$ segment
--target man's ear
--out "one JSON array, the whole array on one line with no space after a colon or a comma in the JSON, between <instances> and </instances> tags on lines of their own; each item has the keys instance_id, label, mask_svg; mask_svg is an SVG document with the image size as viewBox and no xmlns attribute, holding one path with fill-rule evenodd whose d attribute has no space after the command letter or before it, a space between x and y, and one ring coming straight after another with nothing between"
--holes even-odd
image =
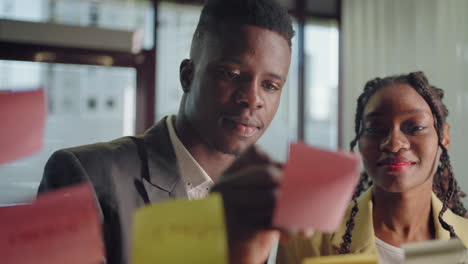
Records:
<instances>
[{"instance_id":1,"label":"man's ear","mask_svg":"<svg viewBox=\"0 0 468 264\"><path fill-rule=\"evenodd\" d=\"M185 93L189 93L194 74L194 68L193 61L188 59L184 59L181 64L180 67L180 80L182 88L184 92Z\"/></svg>"},{"instance_id":2,"label":"man's ear","mask_svg":"<svg viewBox=\"0 0 468 264\"><path fill-rule=\"evenodd\" d=\"M450 126L447 122L444 126L443 133L442 144L448 149L449 149L451 140L450 139Z\"/></svg>"}]
</instances>

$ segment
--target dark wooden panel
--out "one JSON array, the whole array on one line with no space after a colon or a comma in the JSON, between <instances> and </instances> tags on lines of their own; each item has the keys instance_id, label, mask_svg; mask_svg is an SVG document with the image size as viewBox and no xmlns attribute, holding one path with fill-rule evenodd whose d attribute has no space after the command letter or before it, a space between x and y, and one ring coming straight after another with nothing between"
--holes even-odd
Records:
<instances>
[{"instance_id":1,"label":"dark wooden panel","mask_svg":"<svg viewBox=\"0 0 468 264\"><path fill-rule=\"evenodd\" d=\"M67 48L51 46L19 43L0 42L0 60L8 60L25 61L40 62L55 63L76 64L87 65L108 66L135 67L137 55L131 53L115 52L74 48Z\"/></svg>"}]
</instances>

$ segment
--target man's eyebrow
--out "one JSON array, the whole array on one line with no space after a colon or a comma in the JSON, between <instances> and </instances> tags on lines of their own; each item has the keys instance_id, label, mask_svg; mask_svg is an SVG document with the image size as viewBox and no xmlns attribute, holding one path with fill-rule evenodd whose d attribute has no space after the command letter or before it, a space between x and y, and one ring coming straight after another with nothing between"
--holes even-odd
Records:
<instances>
[{"instance_id":1,"label":"man's eyebrow","mask_svg":"<svg viewBox=\"0 0 468 264\"><path fill-rule=\"evenodd\" d=\"M223 58L218 61L220 63L229 63L234 64L241 65L241 66L245 64L239 59L235 58Z\"/></svg>"},{"instance_id":2,"label":"man's eyebrow","mask_svg":"<svg viewBox=\"0 0 468 264\"><path fill-rule=\"evenodd\" d=\"M425 110L417 108L415 109L413 109L400 113L400 115L408 115L421 113L428 114ZM367 113L365 116L366 120L368 118L371 118L381 116L383 115L383 113L378 111L374 111Z\"/></svg>"},{"instance_id":3,"label":"man's eyebrow","mask_svg":"<svg viewBox=\"0 0 468 264\"><path fill-rule=\"evenodd\" d=\"M281 80L281 81L285 81L286 79L283 77L277 74L273 73L267 73L267 76L269 76L273 78Z\"/></svg>"},{"instance_id":4,"label":"man's eyebrow","mask_svg":"<svg viewBox=\"0 0 468 264\"><path fill-rule=\"evenodd\" d=\"M221 59L217 62L222 63L228 63L235 64L240 66L244 66L242 65L246 64L239 59L235 58L223 58L225 59ZM284 82L286 81L286 78L281 76L281 75L274 73L270 72L266 74L267 76L280 80Z\"/></svg>"}]
</instances>

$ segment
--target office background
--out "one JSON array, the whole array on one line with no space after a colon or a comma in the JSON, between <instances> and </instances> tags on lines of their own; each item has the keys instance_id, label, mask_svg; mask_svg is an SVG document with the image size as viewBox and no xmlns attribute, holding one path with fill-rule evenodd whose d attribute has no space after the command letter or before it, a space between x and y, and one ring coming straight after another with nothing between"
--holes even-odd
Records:
<instances>
[{"instance_id":1,"label":"office background","mask_svg":"<svg viewBox=\"0 0 468 264\"><path fill-rule=\"evenodd\" d=\"M188 56L191 38L200 13L202 1L188 0L159 1L152 0L0 0L0 21L4 24L10 20L31 22L37 24L46 23L43 38L57 38L56 31L46 25L52 23L107 31L138 32L142 35L140 51L110 49L113 40L99 44L99 48L84 46L68 46L57 43L27 43L4 39L0 31L0 90L16 90L44 88L47 96L47 116L44 147L41 152L14 162L0 166L0 204L11 204L34 198L45 162L55 149L108 140L126 135L140 134L153 123L166 115L176 113L182 93L178 79L179 62ZM286 160L288 142L302 140L312 145L328 149L346 149L353 135L353 122L356 100L365 82L371 78L419 70L425 71L432 82L446 91L446 103L449 107L452 138L451 155L456 175L463 189L468 191L468 163L464 161L467 156L468 110L468 0L281 0L293 15L296 34L294 39L291 69L278 112L271 126L258 143L277 160Z\"/></svg>"}]
</instances>

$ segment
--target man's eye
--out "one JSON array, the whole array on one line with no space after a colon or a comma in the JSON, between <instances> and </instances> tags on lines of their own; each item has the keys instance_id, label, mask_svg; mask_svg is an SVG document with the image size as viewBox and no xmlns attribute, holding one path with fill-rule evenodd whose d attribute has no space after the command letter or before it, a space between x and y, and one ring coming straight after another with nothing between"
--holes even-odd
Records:
<instances>
[{"instance_id":1,"label":"man's eye","mask_svg":"<svg viewBox=\"0 0 468 264\"><path fill-rule=\"evenodd\" d=\"M268 82L264 82L263 86L266 87L264 88L270 91L276 91L281 89L276 85L272 83Z\"/></svg>"},{"instance_id":2,"label":"man's eye","mask_svg":"<svg viewBox=\"0 0 468 264\"><path fill-rule=\"evenodd\" d=\"M236 80L240 78L240 74L239 74L236 72L231 71L226 69L221 69L217 71L217 74L218 78L229 80Z\"/></svg>"}]
</instances>

